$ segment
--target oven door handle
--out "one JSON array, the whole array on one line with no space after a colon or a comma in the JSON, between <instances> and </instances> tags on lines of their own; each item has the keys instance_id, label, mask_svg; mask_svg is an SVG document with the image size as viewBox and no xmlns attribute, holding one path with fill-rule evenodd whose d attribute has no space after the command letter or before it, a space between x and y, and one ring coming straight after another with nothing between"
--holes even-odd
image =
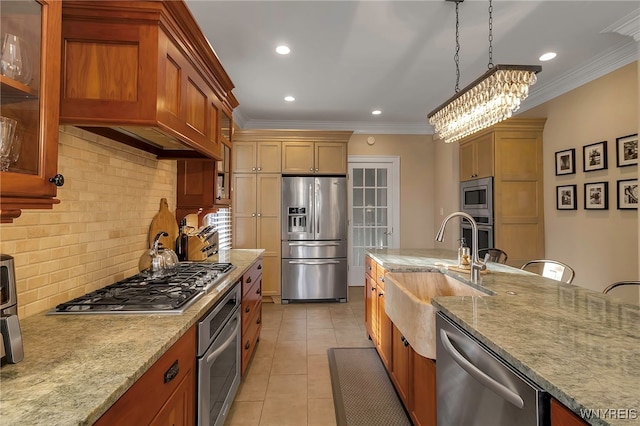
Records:
<instances>
[{"instance_id":1,"label":"oven door handle","mask_svg":"<svg viewBox=\"0 0 640 426\"><path fill-rule=\"evenodd\" d=\"M213 359L214 359L230 345L235 337L237 337L237 333L240 325L238 320L236 319L237 324L236 325L233 332L231 334L224 343L221 344L219 348L218 348L206 357L206 364L210 364Z\"/></svg>"}]
</instances>

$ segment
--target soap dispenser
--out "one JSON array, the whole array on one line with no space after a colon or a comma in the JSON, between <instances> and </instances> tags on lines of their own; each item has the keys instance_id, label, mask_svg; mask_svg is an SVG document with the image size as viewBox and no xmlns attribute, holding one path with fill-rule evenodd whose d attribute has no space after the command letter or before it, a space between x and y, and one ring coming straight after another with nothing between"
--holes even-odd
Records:
<instances>
[{"instance_id":1,"label":"soap dispenser","mask_svg":"<svg viewBox=\"0 0 640 426\"><path fill-rule=\"evenodd\" d=\"M470 248L466 246L466 241L464 237L459 239L460 243L460 247L458 249L458 267L468 269L469 265L470 252Z\"/></svg>"}]
</instances>

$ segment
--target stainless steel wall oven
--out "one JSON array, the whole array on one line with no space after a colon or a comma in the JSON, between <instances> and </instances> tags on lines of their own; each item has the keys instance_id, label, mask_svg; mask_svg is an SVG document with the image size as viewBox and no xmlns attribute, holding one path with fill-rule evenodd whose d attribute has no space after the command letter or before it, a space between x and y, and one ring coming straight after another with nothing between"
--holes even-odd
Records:
<instances>
[{"instance_id":1,"label":"stainless steel wall oven","mask_svg":"<svg viewBox=\"0 0 640 426\"><path fill-rule=\"evenodd\" d=\"M462 182L460 184L460 205L461 211L467 213L473 217L478 225L478 249L494 247L494 216L493 193L493 177L485 178ZM461 234L467 244L472 250L476 244L472 237L472 231L471 224L465 220L461 220Z\"/></svg>"},{"instance_id":2,"label":"stainless steel wall oven","mask_svg":"<svg viewBox=\"0 0 640 426\"><path fill-rule=\"evenodd\" d=\"M197 361L197 406L198 424L202 426L219 426L223 425L240 383L241 377L241 333L240 319L241 287L239 281L233 287L198 324Z\"/></svg>"}]
</instances>

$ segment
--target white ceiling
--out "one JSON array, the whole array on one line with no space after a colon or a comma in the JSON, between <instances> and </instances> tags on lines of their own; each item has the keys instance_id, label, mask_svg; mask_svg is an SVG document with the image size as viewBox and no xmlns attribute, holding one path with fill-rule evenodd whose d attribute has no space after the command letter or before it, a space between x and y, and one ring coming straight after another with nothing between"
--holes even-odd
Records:
<instances>
[{"instance_id":1,"label":"white ceiling","mask_svg":"<svg viewBox=\"0 0 640 426\"><path fill-rule=\"evenodd\" d=\"M443 0L415 1L248 1L186 0L189 7L235 85L234 93L240 104L233 116L241 128L275 128L352 130L359 133L434 133L427 121L427 114L455 93L455 3ZM639 59L640 9L638 0L612 1L509 1L493 0L493 64L541 65L543 69L522 107L523 111ZM460 4L460 89L488 70L488 0L467 0ZM287 56L277 55L274 50L278 44L288 44L293 51ZM553 61L542 63L537 58L549 50L559 54ZM297 101L291 103L283 101L285 95L294 95ZM377 117L370 114L376 107L384 112Z\"/></svg>"}]
</instances>

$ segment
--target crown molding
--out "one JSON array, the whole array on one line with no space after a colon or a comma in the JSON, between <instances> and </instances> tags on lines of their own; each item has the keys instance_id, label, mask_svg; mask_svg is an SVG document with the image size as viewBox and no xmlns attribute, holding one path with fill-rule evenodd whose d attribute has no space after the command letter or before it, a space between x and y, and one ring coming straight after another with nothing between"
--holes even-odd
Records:
<instances>
[{"instance_id":1,"label":"crown molding","mask_svg":"<svg viewBox=\"0 0 640 426\"><path fill-rule=\"evenodd\" d=\"M605 52L601 55L571 70L552 81L540 86L534 86L536 90L532 90L519 112L525 111L541 104L614 71L639 59L639 47L637 42L630 40L621 43Z\"/></svg>"},{"instance_id":2,"label":"crown molding","mask_svg":"<svg viewBox=\"0 0 640 426\"><path fill-rule=\"evenodd\" d=\"M603 33L614 32L622 35L631 36L636 42L640 42L640 7L620 19L600 32Z\"/></svg>"}]
</instances>

